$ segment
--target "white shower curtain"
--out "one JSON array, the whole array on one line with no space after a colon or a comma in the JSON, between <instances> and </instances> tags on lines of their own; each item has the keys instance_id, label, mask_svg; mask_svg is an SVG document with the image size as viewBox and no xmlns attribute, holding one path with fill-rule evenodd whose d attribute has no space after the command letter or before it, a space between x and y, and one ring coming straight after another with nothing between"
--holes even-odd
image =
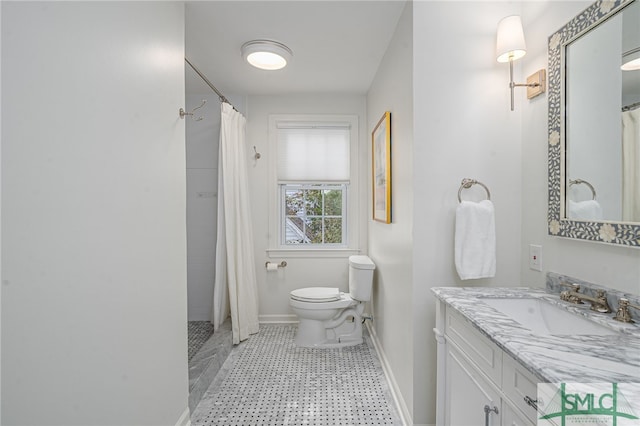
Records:
<instances>
[{"instance_id":1,"label":"white shower curtain","mask_svg":"<svg viewBox=\"0 0 640 426\"><path fill-rule=\"evenodd\" d=\"M213 310L212 314L214 329L218 328L230 312L234 344L247 339L250 334L258 333L258 309L256 276L253 249L254 249L249 198L248 176L246 165L245 133L246 119L228 103L221 103L221 123L219 149L217 237L216 252L216 273L214 287Z\"/></svg>"},{"instance_id":2,"label":"white shower curtain","mask_svg":"<svg viewBox=\"0 0 640 426\"><path fill-rule=\"evenodd\" d=\"M623 209L623 221L627 221L636 222L640 221L640 109L622 112L622 127L623 133L622 137L623 175L623 195L622 199Z\"/></svg>"}]
</instances>

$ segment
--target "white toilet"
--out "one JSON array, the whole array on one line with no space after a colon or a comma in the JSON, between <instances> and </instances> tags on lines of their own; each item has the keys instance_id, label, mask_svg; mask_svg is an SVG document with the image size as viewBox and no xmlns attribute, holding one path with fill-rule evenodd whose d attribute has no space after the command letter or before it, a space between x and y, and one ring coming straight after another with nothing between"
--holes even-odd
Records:
<instances>
[{"instance_id":1,"label":"white toilet","mask_svg":"<svg viewBox=\"0 0 640 426\"><path fill-rule=\"evenodd\" d=\"M296 346L326 348L350 346L362 343L362 318L365 302L369 301L371 297L373 278L374 264L369 257L361 255L349 257L349 294L340 292L338 288L316 287L311 287L294 290L290 293L290 305L299 319L299 323L295 341Z\"/></svg>"}]
</instances>

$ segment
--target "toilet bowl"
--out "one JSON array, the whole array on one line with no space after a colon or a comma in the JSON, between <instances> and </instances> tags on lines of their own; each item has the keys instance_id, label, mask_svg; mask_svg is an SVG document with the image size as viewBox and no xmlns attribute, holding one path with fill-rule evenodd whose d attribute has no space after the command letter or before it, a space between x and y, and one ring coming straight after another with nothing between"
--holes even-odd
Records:
<instances>
[{"instance_id":1,"label":"toilet bowl","mask_svg":"<svg viewBox=\"0 0 640 426\"><path fill-rule=\"evenodd\" d=\"M290 294L290 305L293 311L298 317L299 323L296 335L295 344L302 347L339 347L362 344L362 318L365 302L370 300L373 277L374 263L366 256L350 256L349 261L349 293L340 292L338 288L328 287L309 287L293 290Z\"/></svg>"}]
</instances>

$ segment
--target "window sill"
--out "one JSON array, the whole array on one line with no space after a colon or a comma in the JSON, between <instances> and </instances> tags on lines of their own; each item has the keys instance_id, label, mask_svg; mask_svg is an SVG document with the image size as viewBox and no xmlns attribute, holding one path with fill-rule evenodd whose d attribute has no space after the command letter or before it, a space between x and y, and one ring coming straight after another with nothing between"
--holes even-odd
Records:
<instances>
[{"instance_id":1,"label":"window sill","mask_svg":"<svg viewBox=\"0 0 640 426\"><path fill-rule=\"evenodd\" d=\"M352 255L356 255L361 253L360 249L339 248L329 249L316 249L318 248L309 249L303 248L305 249L268 249L266 250L268 258L280 258L284 257L287 258L346 258Z\"/></svg>"}]
</instances>

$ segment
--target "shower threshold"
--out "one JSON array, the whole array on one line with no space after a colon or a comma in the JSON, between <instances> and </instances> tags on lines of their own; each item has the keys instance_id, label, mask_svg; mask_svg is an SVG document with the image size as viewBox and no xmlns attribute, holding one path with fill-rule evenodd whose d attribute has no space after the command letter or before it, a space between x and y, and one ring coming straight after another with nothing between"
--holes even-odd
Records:
<instances>
[{"instance_id":1,"label":"shower threshold","mask_svg":"<svg viewBox=\"0 0 640 426\"><path fill-rule=\"evenodd\" d=\"M227 358L232 348L232 335L230 318L228 318L219 328L215 333L211 334L206 341L202 343L190 337L189 348L189 407L192 413L204 394L211 384ZM201 345L200 349L194 347ZM202 332L201 329L196 332Z\"/></svg>"}]
</instances>

